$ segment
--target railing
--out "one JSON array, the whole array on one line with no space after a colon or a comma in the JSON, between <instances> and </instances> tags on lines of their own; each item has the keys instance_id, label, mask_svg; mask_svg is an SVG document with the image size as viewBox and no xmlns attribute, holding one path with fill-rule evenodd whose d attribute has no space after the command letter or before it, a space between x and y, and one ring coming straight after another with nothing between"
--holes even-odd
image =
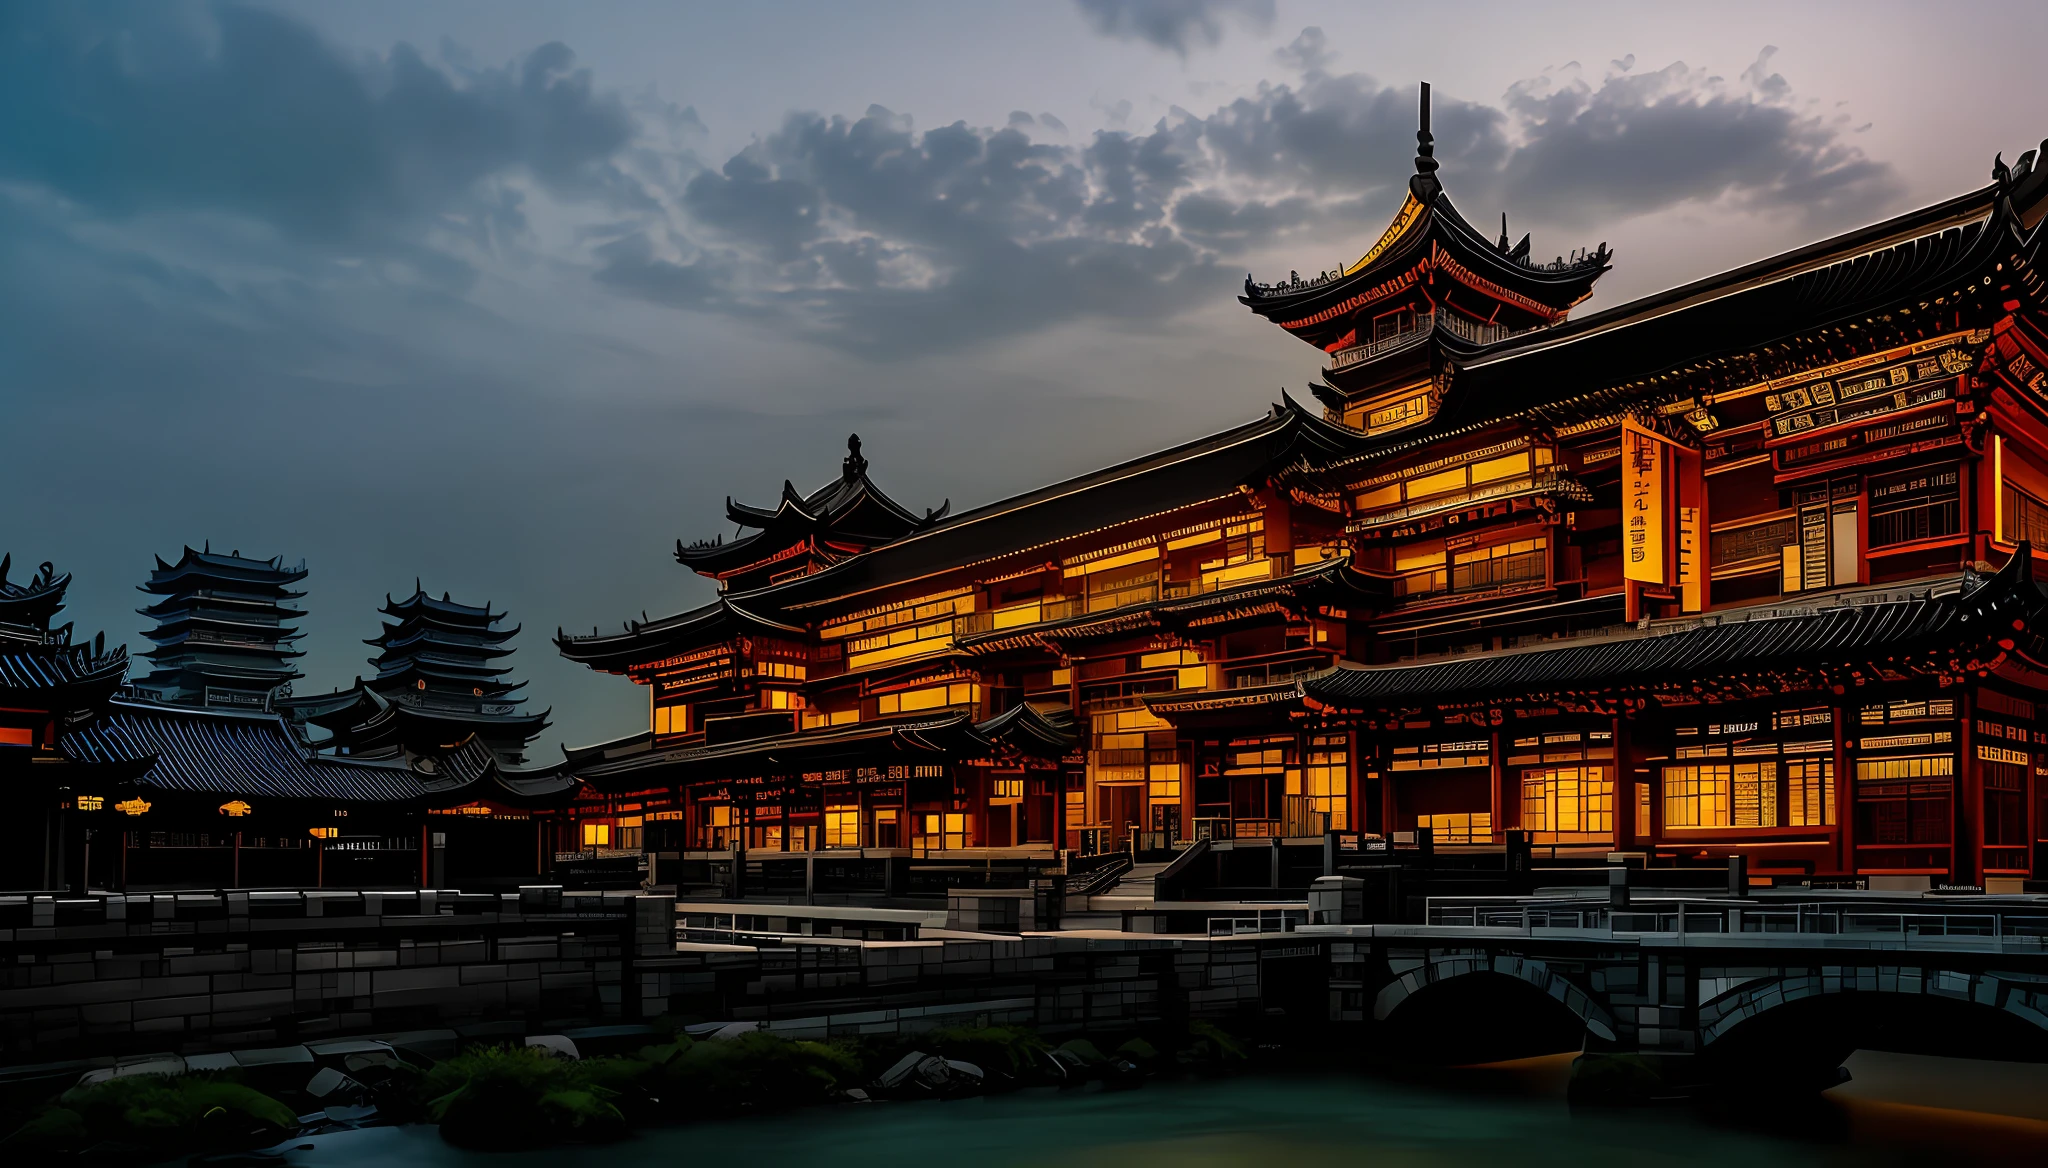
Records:
<instances>
[{"instance_id":1,"label":"railing","mask_svg":"<svg viewBox=\"0 0 2048 1168\"><path fill-rule=\"evenodd\" d=\"M1417 316L1413 326L1330 354L1330 366L1333 371L1344 369L1406 345L1417 337L1430 331L1440 313L1430 313Z\"/></svg>"},{"instance_id":2,"label":"railing","mask_svg":"<svg viewBox=\"0 0 2048 1168\"><path fill-rule=\"evenodd\" d=\"M1265 576L1209 581L1200 578L1162 582L1153 581L1122 588L1060 598L1051 598L958 616L954 621L955 638L973 637L1011 629L1021 629L1140 604L1183 599L1261 583L1273 578L1270 566Z\"/></svg>"},{"instance_id":3,"label":"railing","mask_svg":"<svg viewBox=\"0 0 2048 1168\"><path fill-rule=\"evenodd\" d=\"M1251 688L1279 684L1321 672L1328 666L1322 659L1276 662L1240 670L1226 670L1225 679L1227 688Z\"/></svg>"},{"instance_id":4,"label":"railing","mask_svg":"<svg viewBox=\"0 0 2048 1168\"><path fill-rule=\"evenodd\" d=\"M2048 947L2048 914L1989 911L1953 912L1940 905L1923 910L1897 904L1878 904L1665 899L1641 900L1623 908L1590 901L1545 901L1479 898L1431 899L1426 917L1429 925L1518 929L1565 929L1601 932L1613 935L1680 934L1831 937L1851 941L1910 946L1916 942L2014 942L2029 950Z\"/></svg>"},{"instance_id":5,"label":"railing","mask_svg":"<svg viewBox=\"0 0 2048 1168\"><path fill-rule=\"evenodd\" d=\"M1495 590L1519 584L1539 584L1547 580L1547 548L1497 558L1478 560L1395 578L1393 591L1397 598L1409 599L1430 596Z\"/></svg>"},{"instance_id":6,"label":"railing","mask_svg":"<svg viewBox=\"0 0 2048 1168\"><path fill-rule=\"evenodd\" d=\"M1406 345L1419 336L1438 328L1473 344L1488 345L1510 338L1521 331L1501 325L1470 321L1451 312L1440 311L1418 315L1412 326L1330 354L1330 369L1336 372Z\"/></svg>"},{"instance_id":7,"label":"railing","mask_svg":"<svg viewBox=\"0 0 2048 1168\"><path fill-rule=\"evenodd\" d=\"M1458 491L1412 501L1403 505L1365 514L1351 522L1352 529L1382 526L1429 514L1513 495L1551 493L1566 489L1571 481L1554 467L1531 473Z\"/></svg>"}]
</instances>

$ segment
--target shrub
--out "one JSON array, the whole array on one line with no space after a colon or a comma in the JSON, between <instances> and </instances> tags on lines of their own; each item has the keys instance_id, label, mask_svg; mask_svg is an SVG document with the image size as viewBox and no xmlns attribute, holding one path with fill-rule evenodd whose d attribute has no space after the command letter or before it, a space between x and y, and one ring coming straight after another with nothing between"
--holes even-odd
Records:
<instances>
[{"instance_id":1,"label":"shrub","mask_svg":"<svg viewBox=\"0 0 2048 1168\"><path fill-rule=\"evenodd\" d=\"M440 1125L443 1139L456 1146L487 1150L535 1147L570 1140L598 1142L624 1137L629 1126L616 1101L643 1071L626 1065L629 1059L565 1060L534 1048L494 1047L466 1052L436 1065L422 1079L423 1089L431 1095L426 1117Z\"/></svg>"},{"instance_id":2,"label":"shrub","mask_svg":"<svg viewBox=\"0 0 2048 1168\"><path fill-rule=\"evenodd\" d=\"M223 1073L196 1073L176 1076L133 1075L72 1088L0 1143L9 1153L47 1157L79 1151L98 1142L128 1145L163 1157L196 1150L221 1150L260 1147L281 1141L298 1130L298 1119L289 1107Z\"/></svg>"},{"instance_id":3,"label":"shrub","mask_svg":"<svg viewBox=\"0 0 2048 1168\"><path fill-rule=\"evenodd\" d=\"M822 1102L863 1081L861 1062L851 1052L835 1046L756 1032L725 1039L697 1040L682 1038L670 1046L646 1048L640 1055L657 1068L650 1088L660 1095L666 1109L689 1116L717 1114L744 1107L786 1108Z\"/></svg>"}]
</instances>

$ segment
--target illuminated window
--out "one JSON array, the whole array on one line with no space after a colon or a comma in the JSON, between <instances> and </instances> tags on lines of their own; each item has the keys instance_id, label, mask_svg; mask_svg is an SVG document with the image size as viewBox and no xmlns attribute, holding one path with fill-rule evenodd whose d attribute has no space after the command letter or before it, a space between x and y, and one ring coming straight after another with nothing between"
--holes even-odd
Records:
<instances>
[{"instance_id":1,"label":"illuminated window","mask_svg":"<svg viewBox=\"0 0 2048 1168\"><path fill-rule=\"evenodd\" d=\"M689 707L685 705L657 705L653 712L653 732L658 735L678 734L687 732L689 727Z\"/></svg>"},{"instance_id":2,"label":"illuminated window","mask_svg":"<svg viewBox=\"0 0 2048 1168\"><path fill-rule=\"evenodd\" d=\"M1554 766L1524 770L1522 782L1522 828L1530 833L1533 843L1586 842L1609 838L1613 830L1613 784L1610 769L1600 766Z\"/></svg>"},{"instance_id":3,"label":"illuminated window","mask_svg":"<svg viewBox=\"0 0 2048 1168\"><path fill-rule=\"evenodd\" d=\"M825 810L825 848L857 848L861 846L859 809L856 804L830 805Z\"/></svg>"},{"instance_id":4,"label":"illuminated window","mask_svg":"<svg viewBox=\"0 0 2048 1168\"><path fill-rule=\"evenodd\" d=\"M1832 760L1807 760L1786 762L1786 825L1791 826L1832 826L1835 822L1836 810L1834 780L1834 765Z\"/></svg>"},{"instance_id":5,"label":"illuminated window","mask_svg":"<svg viewBox=\"0 0 2048 1168\"><path fill-rule=\"evenodd\" d=\"M859 722L860 712L858 704L834 710L807 708L802 713L802 728L808 730Z\"/></svg>"},{"instance_id":6,"label":"illuminated window","mask_svg":"<svg viewBox=\"0 0 2048 1168\"><path fill-rule=\"evenodd\" d=\"M998 777L990 779L990 792L989 796L991 804L1013 804L1022 802L1024 792L1024 780L1020 777Z\"/></svg>"},{"instance_id":7,"label":"illuminated window","mask_svg":"<svg viewBox=\"0 0 2048 1168\"><path fill-rule=\"evenodd\" d=\"M1856 765L1856 776L1859 781L1874 781L1948 777L1954 774L1955 760L1952 755L1924 757L1905 757L1859 760Z\"/></svg>"},{"instance_id":8,"label":"illuminated window","mask_svg":"<svg viewBox=\"0 0 2048 1168\"><path fill-rule=\"evenodd\" d=\"M807 666L803 664L783 661L763 661L756 666L756 671L759 676L763 677L802 681L807 678Z\"/></svg>"},{"instance_id":9,"label":"illuminated window","mask_svg":"<svg viewBox=\"0 0 2048 1168\"><path fill-rule=\"evenodd\" d=\"M1299 791L1289 791L1305 798L1309 812L1327 815L1326 830L1348 830L1349 748L1346 734L1312 736L1304 762L1299 772Z\"/></svg>"},{"instance_id":10,"label":"illuminated window","mask_svg":"<svg viewBox=\"0 0 2048 1168\"><path fill-rule=\"evenodd\" d=\"M611 824L587 822L582 825L582 839L584 847L609 847L611 843Z\"/></svg>"},{"instance_id":11,"label":"illuminated window","mask_svg":"<svg viewBox=\"0 0 2048 1168\"><path fill-rule=\"evenodd\" d=\"M1456 813L1428 814L1418 816L1417 827L1431 829L1434 843L1465 844L1490 842L1492 838L1491 812Z\"/></svg>"},{"instance_id":12,"label":"illuminated window","mask_svg":"<svg viewBox=\"0 0 2048 1168\"><path fill-rule=\"evenodd\" d=\"M946 707L978 704L980 697L980 687L974 683L956 682L942 685L924 687L880 696L877 700L877 715L890 715Z\"/></svg>"},{"instance_id":13,"label":"illuminated window","mask_svg":"<svg viewBox=\"0 0 2048 1168\"><path fill-rule=\"evenodd\" d=\"M957 812L923 814L917 817L920 824L924 847L942 850L957 850L967 847L967 815Z\"/></svg>"},{"instance_id":14,"label":"illuminated window","mask_svg":"<svg viewBox=\"0 0 2048 1168\"><path fill-rule=\"evenodd\" d=\"M1665 829L1729 827L1732 768L1727 765L1689 766L1668 766L1663 769L1663 814Z\"/></svg>"},{"instance_id":15,"label":"illuminated window","mask_svg":"<svg viewBox=\"0 0 2048 1168\"><path fill-rule=\"evenodd\" d=\"M1639 841L1647 840L1651 837L1653 829L1652 800L1651 786L1647 783L1635 783L1635 835Z\"/></svg>"}]
</instances>

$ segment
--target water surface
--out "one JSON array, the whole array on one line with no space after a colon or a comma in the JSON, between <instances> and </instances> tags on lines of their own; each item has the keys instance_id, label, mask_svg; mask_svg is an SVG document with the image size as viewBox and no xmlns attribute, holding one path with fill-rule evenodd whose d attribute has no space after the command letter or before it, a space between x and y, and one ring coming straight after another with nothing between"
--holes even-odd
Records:
<instances>
[{"instance_id":1,"label":"water surface","mask_svg":"<svg viewBox=\"0 0 2048 1168\"><path fill-rule=\"evenodd\" d=\"M505 1154L465 1153L444 1145L432 1128L375 1129L320 1138L287 1158L296 1167L385 1165L389 1168L622 1168L680 1164L764 1168L830 1163L835 1168L1058 1165L1068 1168L1271 1168L1281 1165L1683 1165L1887 1165L2048 1163L2048 1068L1859 1053L1850 1063L1854 1083L1776 1111L1696 1104L1621 1111L1572 1110L1563 1099L1565 1056L1406 1078L1344 1074L1246 1076L1222 1081L1165 1082L1119 1093L1034 1091L947 1103L872 1104L650 1130L624 1144Z\"/></svg>"}]
</instances>

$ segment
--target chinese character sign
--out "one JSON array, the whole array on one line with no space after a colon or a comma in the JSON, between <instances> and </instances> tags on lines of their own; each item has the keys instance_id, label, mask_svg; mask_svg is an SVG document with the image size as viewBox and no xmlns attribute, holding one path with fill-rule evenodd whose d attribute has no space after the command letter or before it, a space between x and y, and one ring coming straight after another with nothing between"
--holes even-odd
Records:
<instances>
[{"instance_id":1,"label":"chinese character sign","mask_svg":"<svg viewBox=\"0 0 2048 1168\"><path fill-rule=\"evenodd\" d=\"M1625 418L1622 429L1623 542L1625 579L1659 585L1666 582L1665 532L1667 507L1666 443L1659 435Z\"/></svg>"}]
</instances>

